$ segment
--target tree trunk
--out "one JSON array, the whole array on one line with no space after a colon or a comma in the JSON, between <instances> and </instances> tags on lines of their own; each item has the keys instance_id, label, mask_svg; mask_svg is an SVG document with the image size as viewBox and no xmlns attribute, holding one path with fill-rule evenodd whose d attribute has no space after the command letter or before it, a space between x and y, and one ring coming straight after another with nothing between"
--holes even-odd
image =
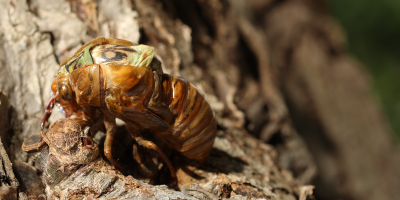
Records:
<instances>
[{"instance_id":1,"label":"tree trunk","mask_svg":"<svg viewBox=\"0 0 400 200\"><path fill-rule=\"evenodd\" d=\"M203 166L193 164L186 168L203 179L196 178L183 167L179 167L179 159L169 158L176 161L181 192L168 193L168 189L135 182L152 192L175 195L169 197L192 198L232 198L247 197L277 199L311 199L312 187L307 184L315 184L317 199L395 199L399 195L400 175L398 171L400 158L384 116L370 93L368 76L360 65L345 53L345 39L341 29L329 15L320 1L308 0L289 0L285 1L261 0L198 0L194 1L178 0L123 0L115 1L97 0L51 0L11 1L1 0L0 23L0 89L8 95L11 108L1 107L0 113L7 113L8 118L0 118L2 140L11 159L28 162L28 155L20 149L23 140L34 134L40 134L40 122L44 114L44 108L50 95L50 89L60 61L71 55L83 44L98 36L113 37L154 46L156 54L162 61L164 73L185 77L204 93L215 113L218 124L218 135L208 162ZM118 177L127 184L131 179L110 173L108 167L104 176L112 179ZM91 190L92 194L84 194L92 197L105 198L103 192ZM49 122L55 122L63 115L54 113ZM53 187L48 187L46 195L52 194ZM33 196L27 190L20 187L19 190ZM65 178L63 183L66 188L69 179ZM93 163L87 163L88 168L92 169ZM156 184L167 183L157 179ZM103 190L111 188L113 182ZM73 176L80 175L78 170Z\"/></svg>"}]
</instances>

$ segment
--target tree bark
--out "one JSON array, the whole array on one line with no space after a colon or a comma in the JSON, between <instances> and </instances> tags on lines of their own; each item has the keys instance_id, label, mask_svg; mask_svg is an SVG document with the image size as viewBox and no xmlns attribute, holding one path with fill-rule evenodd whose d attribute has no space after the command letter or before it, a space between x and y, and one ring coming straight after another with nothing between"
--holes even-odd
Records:
<instances>
[{"instance_id":1,"label":"tree bark","mask_svg":"<svg viewBox=\"0 0 400 200\"><path fill-rule=\"evenodd\" d=\"M317 186L316 192L319 199L394 199L398 196L400 158L382 112L369 91L368 76L360 65L345 52L345 39L341 29L329 15L320 1L308 0L288 0L284 1L262 0L236 0L232 1L212 0L130 0L109 1L103 0L53 0L11 1L1 0L0 23L0 89L8 95L11 108L2 111L11 117L3 121L2 128L11 127L0 136L12 160L28 161L28 155L20 149L23 141L33 134L40 134L40 124L46 102L50 95L50 88L60 61L71 55L83 44L98 36L113 37L154 46L156 54L162 61L164 73L185 77L204 93L215 113L218 123L218 136L207 164L203 166L192 164L187 168L204 179L199 179L181 168L178 172L183 197L204 198L233 198L241 196L276 199L302 199L311 198L312 189L311 182ZM54 111L50 123L64 116ZM154 191L153 185L145 185L149 190ZM165 188L159 187L160 191L169 191Z\"/></svg>"}]
</instances>

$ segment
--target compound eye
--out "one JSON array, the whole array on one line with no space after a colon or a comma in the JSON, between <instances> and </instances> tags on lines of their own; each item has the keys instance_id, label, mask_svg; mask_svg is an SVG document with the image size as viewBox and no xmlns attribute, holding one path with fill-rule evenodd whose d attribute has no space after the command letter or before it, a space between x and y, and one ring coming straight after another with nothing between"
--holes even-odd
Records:
<instances>
[{"instance_id":1,"label":"compound eye","mask_svg":"<svg viewBox=\"0 0 400 200\"><path fill-rule=\"evenodd\" d=\"M70 91L67 86L63 85L62 86L58 88L59 94L62 100L65 101L69 101L67 102L71 101L71 96Z\"/></svg>"}]
</instances>

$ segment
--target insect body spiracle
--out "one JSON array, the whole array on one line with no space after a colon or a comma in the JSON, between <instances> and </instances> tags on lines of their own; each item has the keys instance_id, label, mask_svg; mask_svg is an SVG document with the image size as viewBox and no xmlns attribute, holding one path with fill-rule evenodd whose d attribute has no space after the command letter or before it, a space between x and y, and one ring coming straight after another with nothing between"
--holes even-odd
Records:
<instances>
[{"instance_id":1,"label":"insect body spiracle","mask_svg":"<svg viewBox=\"0 0 400 200\"><path fill-rule=\"evenodd\" d=\"M56 86L52 88L53 92L46 110L46 114L43 120L43 124L50 115L52 106L57 99L58 105L66 111L66 117L74 116L74 120L84 128L102 120L106 128L106 137L104 147L105 156L118 169L123 168L112 156L112 144L114 140L116 128L116 118L123 120L126 124L128 132L140 145L158 152L170 169L172 177L176 177L175 171L169 160L155 143L142 136L140 130L147 130L162 142L189 158L204 163L211 151L216 135L216 122L213 111L202 93L193 85L185 79L163 73L160 60L154 56L154 48L146 45L138 45L125 40L99 37L84 45L72 56L63 60L55 81Z\"/></svg>"}]
</instances>

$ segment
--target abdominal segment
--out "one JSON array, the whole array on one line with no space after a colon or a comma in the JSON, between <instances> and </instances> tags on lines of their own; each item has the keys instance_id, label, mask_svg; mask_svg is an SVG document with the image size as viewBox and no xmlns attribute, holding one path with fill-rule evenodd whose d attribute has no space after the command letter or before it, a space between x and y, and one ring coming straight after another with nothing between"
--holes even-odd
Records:
<instances>
[{"instance_id":1,"label":"abdominal segment","mask_svg":"<svg viewBox=\"0 0 400 200\"><path fill-rule=\"evenodd\" d=\"M216 123L213 112L203 95L199 90L185 79L179 78L164 74L163 79L164 79L163 84L166 97L166 102L170 109L175 116L175 122L172 124L171 137L165 138L165 142L185 156L202 162L207 158L211 150L216 133Z\"/></svg>"}]
</instances>

